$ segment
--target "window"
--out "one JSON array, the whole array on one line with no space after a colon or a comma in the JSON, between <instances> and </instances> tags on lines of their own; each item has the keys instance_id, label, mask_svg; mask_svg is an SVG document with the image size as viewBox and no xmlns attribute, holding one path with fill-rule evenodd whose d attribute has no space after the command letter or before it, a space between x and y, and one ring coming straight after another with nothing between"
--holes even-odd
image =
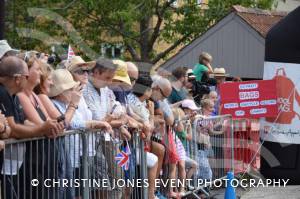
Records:
<instances>
[{"instance_id":1,"label":"window","mask_svg":"<svg viewBox=\"0 0 300 199\"><path fill-rule=\"evenodd\" d=\"M172 2L170 6L174 8L177 8L178 7L178 3L177 0L176 0ZM169 3L171 0L168 0Z\"/></svg>"},{"instance_id":2,"label":"window","mask_svg":"<svg viewBox=\"0 0 300 199\"><path fill-rule=\"evenodd\" d=\"M123 52L124 52L124 46L121 44L114 44L105 43L101 44L101 55L102 57L113 58L119 58L121 57Z\"/></svg>"},{"instance_id":3,"label":"window","mask_svg":"<svg viewBox=\"0 0 300 199\"><path fill-rule=\"evenodd\" d=\"M197 0L197 4L201 6L202 5L208 5L208 0Z\"/></svg>"}]
</instances>

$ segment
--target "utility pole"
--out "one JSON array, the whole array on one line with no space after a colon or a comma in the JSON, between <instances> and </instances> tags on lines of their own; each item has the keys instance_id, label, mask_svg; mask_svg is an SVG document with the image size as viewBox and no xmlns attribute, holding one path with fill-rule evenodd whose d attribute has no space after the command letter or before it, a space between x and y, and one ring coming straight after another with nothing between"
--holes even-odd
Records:
<instances>
[{"instance_id":1,"label":"utility pole","mask_svg":"<svg viewBox=\"0 0 300 199\"><path fill-rule=\"evenodd\" d=\"M4 39L4 35L5 21L5 0L0 0L0 40Z\"/></svg>"}]
</instances>

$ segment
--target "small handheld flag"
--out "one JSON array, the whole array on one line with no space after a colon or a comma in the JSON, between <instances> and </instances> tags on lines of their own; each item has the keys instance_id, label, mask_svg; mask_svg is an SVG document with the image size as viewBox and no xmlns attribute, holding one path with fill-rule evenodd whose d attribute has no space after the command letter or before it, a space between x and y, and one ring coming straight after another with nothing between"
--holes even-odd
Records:
<instances>
[{"instance_id":1,"label":"small handheld flag","mask_svg":"<svg viewBox=\"0 0 300 199\"><path fill-rule=\"evenodd\" d=\"M121 150L121 152L116 155L115 159L119 167L123 168L123 170L127 171L129 168L130 161L129 160L129 155L131 154L130 149L128 143L127 143L126 147L123 148L123 150Z\"/></svg>"},{"instance_id":2,"label":"small handheld flag","mask_svg":"<svg viewBox=\"0 0 300 199\"><path fill-rule=\"evenodd\" d=\"M69 45L68 50L68 56L67 61L71 61L70 60L74 55L75 57L75 54L71 46L72 45Z\"/></svg>"}]
</instances>

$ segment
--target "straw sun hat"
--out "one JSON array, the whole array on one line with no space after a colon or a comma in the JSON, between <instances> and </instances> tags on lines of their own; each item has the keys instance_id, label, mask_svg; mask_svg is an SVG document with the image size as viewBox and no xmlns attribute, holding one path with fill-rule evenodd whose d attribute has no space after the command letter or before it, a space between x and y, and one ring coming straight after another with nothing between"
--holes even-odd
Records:
<instances>
[{"instance_id":1,"label":"straw sun hat","mask_svg":"<svg viewBox=\"0 0 300 199\"><path fill-rule=\"evenodd\" d=\"M51 86L50 91L49 97L53 97L57 96L65 91L75 87L76 86L77 86L81 83L79 82L75 82L71 74L68 70L64 69L58 69L54 71L53 70L52 77L53 85Z\"/></svg>"},{"instance_id":2,"label":"straw sun hat","mask_svg":"<svg viewBox=\"0 0 300 199\"><path fill-rule=\"evenodd\" d=\"M86 62L79 56L73 56L70 60L65 63L66 69L70 71L70 72L74 72L75 71L79 68L84 68L82 69L90 70L95 66L96 62L94 61Z\"/></svg>"},{"instance_id":3,"label":"straw sun hat","mask_svg":"<svg viewBox=\"0 0 300 199\"><path fill-rule=\"evenodd\" d=\"M214 77L226 77L230 75L228 74L226 74L225 68L215 68L213 72Z\"/></svg>"},{"instance_id":4,"label":"straw sun hat","mask_svg":"<svg viewBox=\"0 0 300 199\"><path fill-rule=\"evenodd\" d=\"M125 62L121 60L113 60L113 62L116 66L117 64L117 69L113 78L113 80L118 80L123 82L129 85L130 87L131 85L131 83L130 78L127 71L127 66L126 62Z\"/></svg>"}]
</instances>

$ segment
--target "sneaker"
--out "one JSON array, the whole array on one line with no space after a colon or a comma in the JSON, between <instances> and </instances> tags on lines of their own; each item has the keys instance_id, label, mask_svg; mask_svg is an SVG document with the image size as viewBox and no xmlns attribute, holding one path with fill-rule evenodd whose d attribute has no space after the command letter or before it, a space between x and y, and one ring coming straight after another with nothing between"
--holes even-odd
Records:
<instances>
[{"instance_id":1,"label":"sneaker","mask_svg":"<svg viewBox=\"0 0 300 199\"><path fill-rule=\"evenodd\" d=\"M155 194L157 198L162 199L168 199L166 197L162 195L159 191L155 191L157 192Z\"/></svg>"}]
</instances>

